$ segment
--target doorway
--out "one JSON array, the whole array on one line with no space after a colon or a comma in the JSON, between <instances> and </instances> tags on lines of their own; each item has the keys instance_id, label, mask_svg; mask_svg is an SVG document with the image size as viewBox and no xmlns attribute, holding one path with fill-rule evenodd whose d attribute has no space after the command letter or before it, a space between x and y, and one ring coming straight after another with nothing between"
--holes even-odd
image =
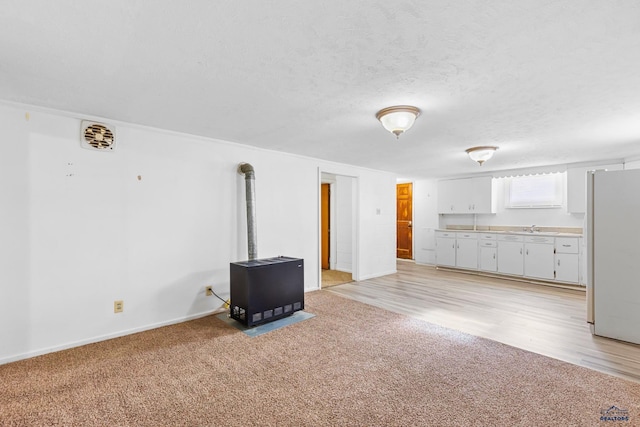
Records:
<instances>
[{"instance_id":1,"label":"doorway","mask_svg":"<svg viewBox=\"0 0 640 427\"><path fill-rule=\"evenodd\" d=\"M412 220L412 208L413 204L412 197L412 183L397 184L397 258L404 259L413 259L413 254L412 229L413 225Z\"/></svg>"},{"instance_id":2,"label":"doorway","mask_svg":"<svg viewBox=\"0 0 640 427\"><path fill-rule=\"evenodd\" d=\"M356 275L356 220L355 199L357 182L356 178L352 177L327 173L321 173L320 180L320 260L319 283L321 288L351 282Z\"/></svg>"},{"instance_id":3,"label":"doorway","mask_svg":"<svg viewBox=\"0 0 640 427\"><path fill-rule=\"evenodd\" d=\"M331 206L330 199L330 183L322 183L321 186L321 266L322 270L330 270L330 265L330 210Z\"/></svg>"}]
</instances>

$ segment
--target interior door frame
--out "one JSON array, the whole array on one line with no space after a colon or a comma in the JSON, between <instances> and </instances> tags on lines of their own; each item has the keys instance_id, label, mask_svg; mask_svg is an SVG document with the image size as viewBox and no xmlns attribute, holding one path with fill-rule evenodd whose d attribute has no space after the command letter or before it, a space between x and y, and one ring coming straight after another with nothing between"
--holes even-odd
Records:
<instances>
[{"instance_id":1,"label":"interior door frame","mask_svg":"<svg viewBox=\"0 0 640 427\"><path fill-rule=\"evenodd\" d=\"M334 223L335 225L336 214L335 190L336 182L335 178L328 179L326 177L321 179L321 186L325 184L329 185L329 234L329 270L335 270L336 266L336 233L332 231ZM321 254L321 270L322 268L322 252ZM320 243L322 244L322 233Z\"/></svg>"},{"instance_id":2,"label":"interior door frame","mask_svg":"<svg viewBox=\"0 0 640 427\"><path fill-rule=\"evenodd\" d=\"M415 261L416 257L415 247L416 237L415 239L416 231L415 233L416 228L415 213L415 197L413 197L414 192L415 188L415 182L411 180L403 179L396 179L396 186L399 184L405 184L410 183L412 186L412 197L411 201L412 217L412 243L411 241L412 258L411 260ZM396 258L399 259L401 258Z\"/></svg>"},{"instance_id":3,"label":"interior door frame","mask_svg":"<svg viewBox=\"0 0 640 427\"><path fill-rule=\"evenodd\" d=\"M323 182L323 174L343 177L352 178L352 219L353 223L352 248L352 278L355 282L360 280L359 265L360 218L359 211L359 176L346 173L343 171L334 170L329 168L319 167L318 169L316 190L317 192L317 237L318 239L316 247L317 253L317 289L321 289L322 277L322 261L321 244L322 234L321 217L322 203L321 186ZM332 204L330 216L334 215L335 202ZM330 198L332 201L335 193L333 186L330 186L332 194ZM329 240L334 241L336 233L332 233ZM333 262L330 261L330 265L335 265L335 256L332 256Z\"/></svg>"}]
</instances>

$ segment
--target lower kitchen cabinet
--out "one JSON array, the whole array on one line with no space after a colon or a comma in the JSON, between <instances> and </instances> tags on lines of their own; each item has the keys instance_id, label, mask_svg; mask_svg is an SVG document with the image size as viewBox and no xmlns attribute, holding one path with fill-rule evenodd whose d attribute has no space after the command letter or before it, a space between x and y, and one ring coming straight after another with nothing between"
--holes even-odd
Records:
<instances>
[{"instance_id":1,"label":"lower kitchen cabinet","mask_svg":"<svg viewBox=\"0 0 640 427\"><path fill-rule=\"evenodd\" d=\"M436 266L450 267L516 276L553 282L554 281L572 284L580 284L580 237L557 237L546 235L530 235L513 233L460 232L436 231Z\"/></svg>"},{"instance_id":2,"label":"lower kitchen cabinet","mask_svg":"<svg viewBox=\"0 0 640 427\"><path fill-rule=\"evenodd\" d=\"M482 242L482 246L480 246L479 263L479 269L484 271L493 272L497 272L497 248L495 242Z\"/></svg>"},{"instance_id":3,"label":"lower kitchen cabinet","mask_svg":"<svg viewBox=\"0 0 640 427\"><path fill-rule=\"evenodd\" d=\"M579 259L577 254L556 254L556 275L555 279L559 281L574 283L579 283Z\"/></svg>"},{"instance_id":4,"label":"lower kitchen cabinet","mask_svg":"<svg viewBox=\"0 0 640 427\"><path fill-rule=\"evenodd\" d=\"M522 276L524 273L524 257L523 253L524 249L524 240L522 236L516 235L502 235L498 237L497 247L498 265L498 273Z\"/></svg>"},{"instance_id":5,"label":"lower kitchen cabinet","mask_svg":"<svg viewBox=\"0 0 640 427\"><path fill-rule=\"evenodd\" d=\"M444 232L436 231L436 265L455 267L456 265L456 242L455 233L451 232Z\"/></svg>"},{"instance_id":6,"label":"lower kitchen cabinet","mask_svg":"<svg viewBox=\"0 0 640 427\"><path fill-rule=\"evenodd\" d=\"M568 238L556 238L555 247L556 245L555 264L555 280L560 281L574 283L579 283L580 279L579 254L579 238Z\"/></svg>"},{"instance_id":7,"label":"lower kitchen cabinet","mask_svg":"<svg viewBox=\"0 0 640 427\"><path fill-rule=\"evenodd\" d=\"M478 269L478 242L476 233L456 233L456 266L461 268L472 269Z\"/></svg>"},{"instance_id":8,"label":"lower kitchen cabinet","mask_svg":"<svg viewBox=\"0 0 640 427\"><path fill-rule=\"evenodd\" d=\"M490 272L497 272L497 249L496 234L492 233L479 233L478 239L479 241L479 253L478 266L479 270Z\"/></svg>"},{"instance_id":9,"label":"lower kitchen cabinet","mask_svg":"<svg viewBox=\"0 0 640 427\"><path fill-rule=\"evenodd\" d=\"M549 280L553 280L555 275L554 262L554 238L542 236L527 236L525 239L524 252L525 250L524 263L524 275L527 277Z\"/></svg>"}]
</instances>

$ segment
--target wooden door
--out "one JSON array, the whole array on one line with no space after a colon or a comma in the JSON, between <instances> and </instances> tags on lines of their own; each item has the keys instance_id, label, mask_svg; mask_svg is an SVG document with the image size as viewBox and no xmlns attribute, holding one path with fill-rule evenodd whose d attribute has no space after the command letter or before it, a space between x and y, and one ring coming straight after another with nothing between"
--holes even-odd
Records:
<instances>
[{"instance_id":1,"label":"wooden door","mask_svg":"<svg viewBox=\"0 0 640 427\"><path fill-rule=\"evenodd\" d=\"M403 184L397 184L397 257L405 259L413 259L412 248L412 183L405 183Z\"/></svg>"},{"instance_id":2,"label":"wooden door","mask_svg":"<svg viewBox=\"0 0 640 427\"><path fill-rule=\"evenodd\" d=\"M330 184L321 184L321 269L330 269L329 257L330 259Z\"/></svg>"}]
</instances>

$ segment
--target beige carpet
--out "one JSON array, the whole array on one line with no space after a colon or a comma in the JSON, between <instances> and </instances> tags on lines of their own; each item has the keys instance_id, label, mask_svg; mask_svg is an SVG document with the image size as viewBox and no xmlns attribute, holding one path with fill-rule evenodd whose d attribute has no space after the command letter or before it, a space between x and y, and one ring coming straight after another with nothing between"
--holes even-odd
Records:
<instances>
[{"instance_id":1,"label":"beige carpet","mask_svg":"<svg viewBox=\"0 0 640 427\"><path fill-rule=\"evenodd\" d=\"M350 273L337 270L322 270L322 282L321 287L326 288L332 286L348 283L352 281L352 274Z\"/></svg>"},{"instance_id":2,"label":"beige carpet","mask_svg":"<svg viewBox=\"0 0 640 427\"><path fill-rule=\"evenodd\" d=\"M640 425L640 385L498 343L460 333L334 295L324 290L306 294L306 310L317 316L252 339L213 316L66 351L0 366L0 426L225 426L551 426ZM600 411L614 405L629 412L630 422L599 423Z\"/></svg>"}]
</instances>

